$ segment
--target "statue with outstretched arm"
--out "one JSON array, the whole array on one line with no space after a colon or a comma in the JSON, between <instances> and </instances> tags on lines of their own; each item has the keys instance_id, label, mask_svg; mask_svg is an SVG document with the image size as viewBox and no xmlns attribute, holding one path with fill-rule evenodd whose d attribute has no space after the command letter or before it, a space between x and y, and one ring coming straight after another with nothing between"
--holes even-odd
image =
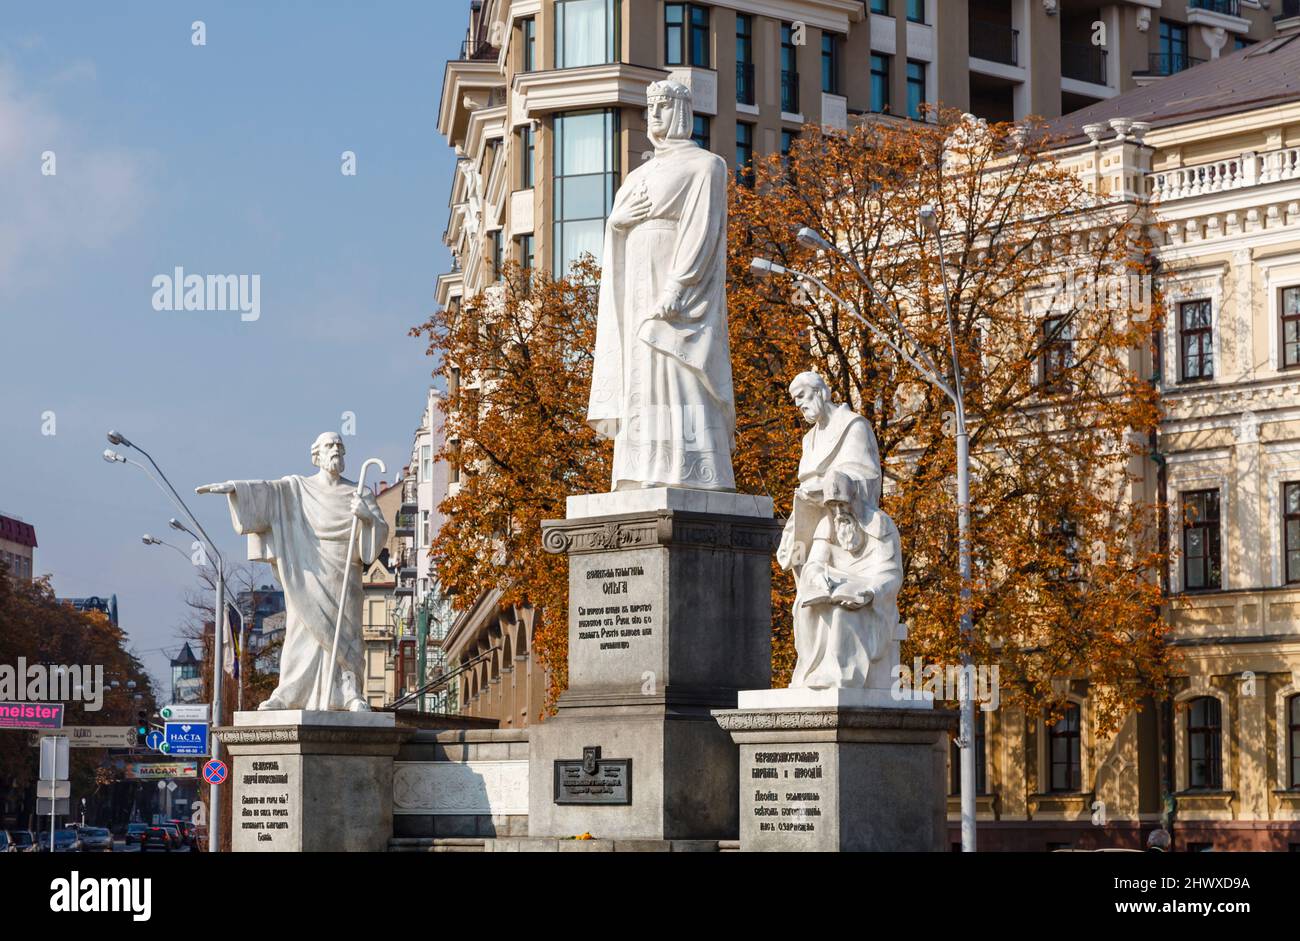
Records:
<instances>
[{"instance_id":1,"label":"statue with outstretched arm","mask_svg":"<svg viewBox=\"0 0 1300 941\"><path fill-rule=\"evenodd\" d=\"M372 494L343 476L345 447L339 434L327 432L317 437L310 455L319 472L310 476L291 475L275 480L244 480L215 483L196 488L197 493L226 494L235 531L248 537L248 559L270 563L284 591L286 603L286 631L280 658L279 684L260 710L368 710L359 682L365 671L362 628L362 566L372 563L388 538L388 526Z\"/></svg>"}]
</instances>

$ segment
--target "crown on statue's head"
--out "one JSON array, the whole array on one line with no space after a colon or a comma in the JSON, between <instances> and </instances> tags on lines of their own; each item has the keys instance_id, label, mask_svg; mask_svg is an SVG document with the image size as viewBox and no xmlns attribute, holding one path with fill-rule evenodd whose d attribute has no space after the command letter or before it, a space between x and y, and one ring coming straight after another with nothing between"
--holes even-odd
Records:
<instances>
[{"instance_id":1,"label":"crown on statue's head","mask_svg":"<svg viewBox=\"0 0 1300 941\"><path fill-rule=\"evenodd\" d=\"M687 86L672 80L663 80L651 83L647 89L647 102L659 100L672 100L691 101L691 91Z\"/></svg>"}]
</instances>

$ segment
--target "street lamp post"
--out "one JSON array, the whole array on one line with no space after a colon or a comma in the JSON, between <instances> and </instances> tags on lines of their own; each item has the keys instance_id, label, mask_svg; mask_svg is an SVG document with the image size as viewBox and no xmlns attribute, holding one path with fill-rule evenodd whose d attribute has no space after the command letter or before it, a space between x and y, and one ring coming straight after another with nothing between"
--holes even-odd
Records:
<instances>
[{"instance_id":1,"label":"street lamp post","mask_svg":"<svg viewBox=\"0 0 1300 941\"><path fill-rule=\"evenodd\" d=\"M935 235L940 259L940 270L951 351L951 383L946 380L933 360L907 329L898 311L883 301L856 259L806 226L798 230L797 239L804 246L837 255L848 263L864 285L875 304L890 315L893 325L914 349L914 355L832 290L817 276L756 257L751 261L751 269L760 276L787 275L813 283L909 364L927 381L944 393L954 406L957 473L957 509L961 612L960 629L963 642L961 656L959 737L961 794L961 839L963 852L974 852L976 847L975 786L975 732L971 646L973 627L971 611L971 588L972 570L970 533L969 440L964 403L963 379L957 347L956 326L952 311L946 272L946 262L936 214L931 206L923 206L918 213L923 229Z\"/></svg>"},{"instance_id":2,"label":"street lamp post","mask_svg":"<svg viewBox=\"0 0 1300 941\"><path fill-rule=\"evenodd\" d=\"M223 638L222 621L224 616L225 596L224 560L215 545L151 456L142 448L128 440L117 431L111 430L106 434L110 444L132 448L145 456L156 475L143 465L107 448L103 453L104 460L110 463L130 464L142 470L166 494L202 535L198 535L176 519L169 520L172 527L188 533L203 542L217 561L217 573L213 652L213 684L211 714L212 727L218 726L222 718L222 682ZM210 789L208 837L209 841L209 852L219 852L220 840L220 790L214 784ZM220 741L212 737L212 759L220 758Z\"/></svg>"}]
</instances>

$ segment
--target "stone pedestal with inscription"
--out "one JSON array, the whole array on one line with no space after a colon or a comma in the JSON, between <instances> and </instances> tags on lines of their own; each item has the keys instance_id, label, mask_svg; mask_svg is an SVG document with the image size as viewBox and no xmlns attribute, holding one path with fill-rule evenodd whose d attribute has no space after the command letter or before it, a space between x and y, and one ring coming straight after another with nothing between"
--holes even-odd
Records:
<instances>
[{"instance_id":1,"label":"stone pedestal with inscription","mask_svg":"<svg viewBox=\"0 0 1300 941\"><path fill-rule=\"evenodd\" d=\"M545 549L567 554L569 562L569 686L558 702L558 715L530 728L529 837L563 837L589 832L598 838L672 840L736 838L739 810L736 791L737 747L711 717L711 710L735 708L738 690L770 685L770 561L779 532L769 498L670 487L569 497L566 520L543 523Z\"/></svg>"},{"instance_id":2,"label":"stone pedestal with inscription","mask_svg":"<svg viewBox=\"0 0 1300 941\"><path fill-rule=\"evenodd\" d=\"M819 703L799 706L766 706L716 711L715 718L739 746L740 851L839 851L910 852L947 850L946 795L946 757L950 729L956 728L956 712L932 709L928 701L913 708L873 708L846 704L863 690L789 690L743 693L741 706L746 698L785 694L786 702L808 693Z\"/></svg>"},{"instance_id":3,"label":"stone pedestal with inscription","mask_svg":"<svg viewBox=\"0 0 1300 941\"><path fill-rule=\"evenodd\" d=\"M393 713L283 710L234 713L234 725L216 730L230 757L231 772L226 794L233 802L232 847L237 852L385 851L393 832L393 785L394 757L411 730L396 727Z\"/></svg>"}]
</instances>

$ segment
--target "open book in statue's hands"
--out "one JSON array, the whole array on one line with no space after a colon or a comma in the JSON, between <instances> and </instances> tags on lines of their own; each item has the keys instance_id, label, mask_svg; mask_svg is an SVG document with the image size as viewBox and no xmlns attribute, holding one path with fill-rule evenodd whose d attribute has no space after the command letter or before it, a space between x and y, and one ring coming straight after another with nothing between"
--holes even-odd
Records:
<instances>
[{"instance_id":1,"label":"open book in statue's hands","mask_svg":"<svg viewBox=\"0 0 1300 941\"><path fill-rule=\"evenodd\" d=\"M855 587L852 583L825 581L815 586L808 596L801 600L801 607L822 604L835 604L854 610L869 604L874 596L870 589Z\"/></svg>"}]
</instances>

